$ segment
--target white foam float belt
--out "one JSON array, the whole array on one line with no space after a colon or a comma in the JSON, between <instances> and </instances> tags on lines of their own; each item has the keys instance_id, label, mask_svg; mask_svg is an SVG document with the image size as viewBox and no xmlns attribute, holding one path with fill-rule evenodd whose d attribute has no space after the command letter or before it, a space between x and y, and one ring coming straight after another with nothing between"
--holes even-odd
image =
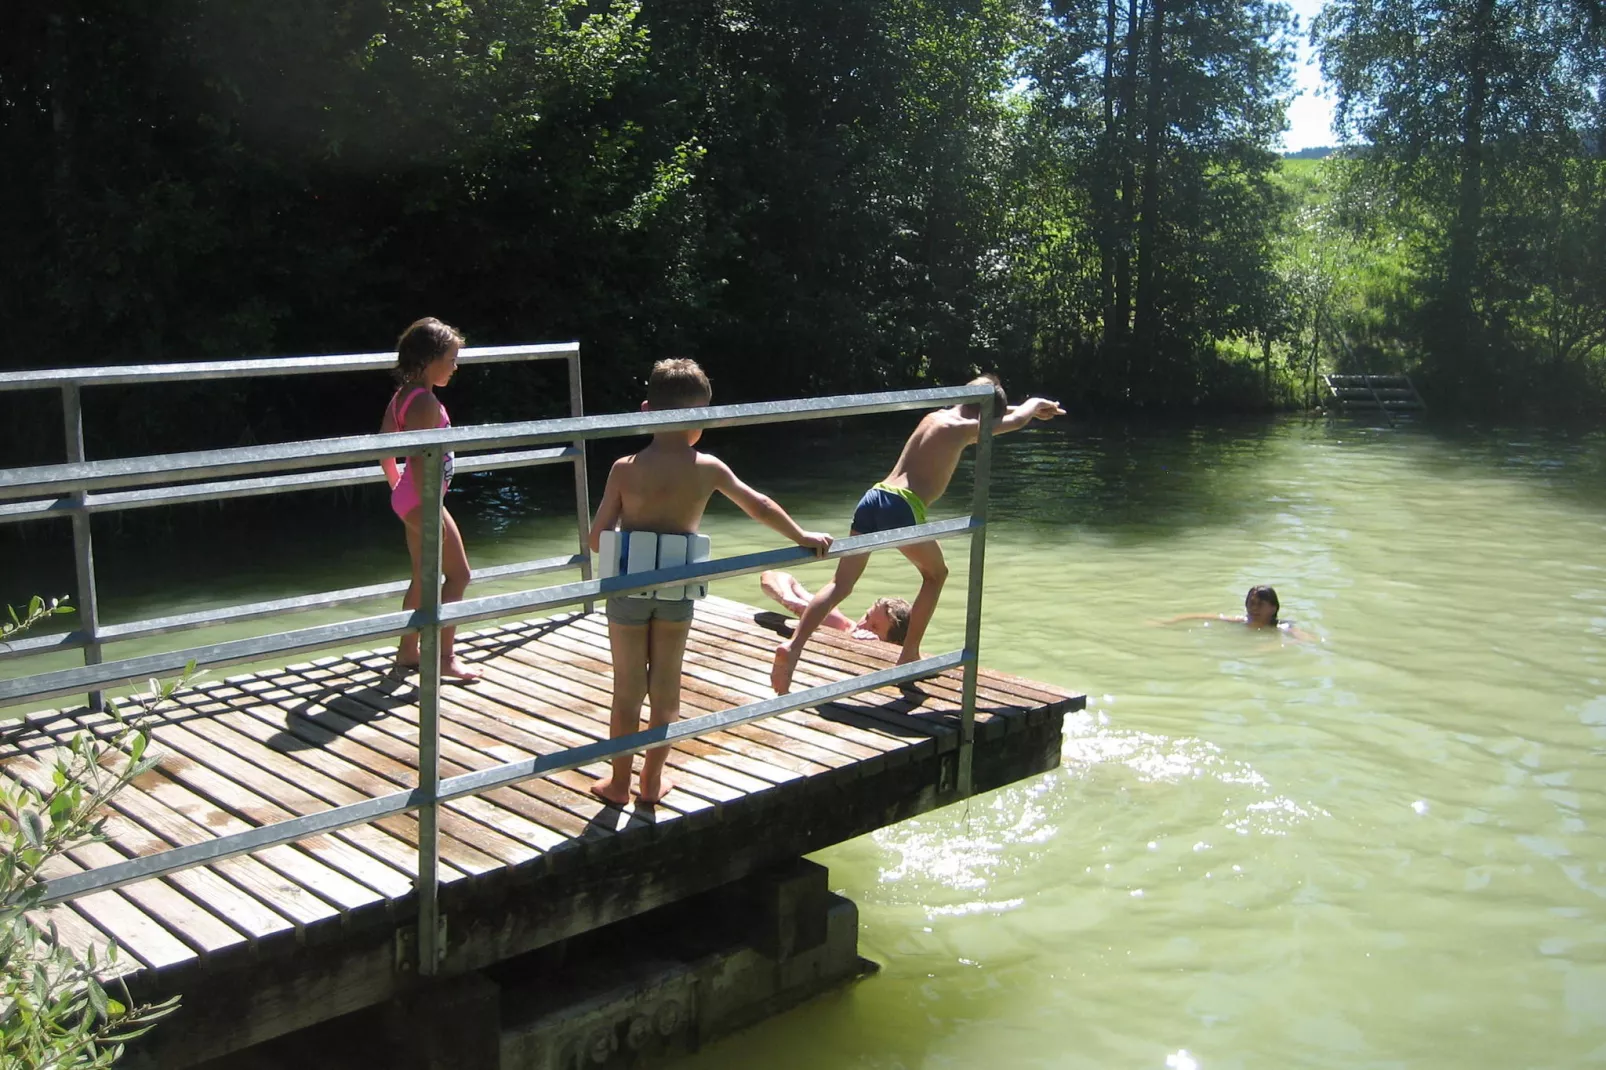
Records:
<instances>
[{"instance_id":1,"label":"white foam float belt","mask_svg":"<svg viewBox=\"0 0 1606 1070\"><path fill-rule=\"evenodd\" d=\"M677 534L631 531L606 530L600 535L599 562L602 579L707 561L711 559L710 538L701 534ZM707 582L670 586L633 594L627 597L666 600L703 599L707 594Z\"/></svg>"}]
</instances>

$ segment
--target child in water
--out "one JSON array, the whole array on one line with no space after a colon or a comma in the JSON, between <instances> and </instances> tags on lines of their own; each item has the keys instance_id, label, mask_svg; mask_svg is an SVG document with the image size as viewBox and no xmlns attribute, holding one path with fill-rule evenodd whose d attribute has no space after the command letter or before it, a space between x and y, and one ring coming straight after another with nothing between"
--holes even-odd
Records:
<instances>
[{"instance_id":1,"label":"child in water","mask_svg":"<svg viewBox=\"0 0 1606 1070\"><path fill-rule=\"evenodd\" d=\"M1312 637L1298 629L1293 624L1279 620L1280 604L1277 594L1271 586L1257 585L1249 588L1244 601L1245 612L1243 616L1231 616L1223 614L1186 614L1173 618L1164 623L1176 623L1192 620L1222 621L1244 624L1253 629L1272 629L1282 631L1297 639L1307 639Z\"/></svg>"},{"instance_id":2,"label":"child in water","mask_svg":"<svg viewBox=\"0 0 1606 1070\"><path fill-rule=\"evenodd\" d=\"M696 449L701 430L657 432L648 447L613 464L589 537L591 549L600 553L601 533L610 530L695 534L709 499L716 491L725 495L749 516L819 555L830 547L830 535L804 531L773 500L745 485L723 462ZM682 661L695 605L691 599L609 597L606 607L614 684L611 706L610 739L638 732L643 701L650 703L650 722L654 727L671 723L679 717ZM699 365L685 358L660 361L651 369L644 412L707 406L711 399L711 385ZM672 782L662 774L670 748L662 746L646 751L637 798L645 805L657 804L672 788ZM633 757L626 754L613 758L610 778L591 787L594 794L615 805L628 803Z\"/></svg>"},{"instance_id":3,"label":"child in water","mask_svg":"<svg viewBox=\"0 0 1606 1070\"><path fill-rule=\"evenodd\" d=\"M451 426L449 416L432 391L447 384L457 368L457 355L465 339L453 328L432 316L413 322L397 341L397 364L392 373L399 384L382 419L381 432L426 430ZM402 604L404 609L417 609L421 603L422 493L419 480L423 467L422 456L410 456L399 472L394 458L382 458L381 465L392 488L391 507L404 524L412 566L412 580ZM441 540L442 602L461 601L469 582L470 569L458 526L443 504ZM465 682L477 680L480 673L463 665L454 654L455 628L441 628L440 659L442 676ZM403 672L419 667L421 637L415 632L403 635L397 650L396 669ZM443 480L439 492L443 497L452 477L452 454L443 457Z\"/></svg>"},{"instance_id":4,"label":"child in water","mask_svg":"<svg viewBox=\"0 0 1606 1070\"><path fill-rule=\"evenodd\" d=\"M980 440L980 403L951 406L925 415L908 440L891 473L863 495L853 516L851 534L862 535L925 523L927 508L945 492L964 450ZM777 695L786 695L805 644L836 606L849 596L868 563L868 553L840 558L834 578L816 593L802 614L793 637L776 648L772 664L772 686ZM901 553L917 568L923 581L910 612L899 664L920 660L920 645L948 574L940 545L934 541L899 547ZM1034 397L1010 409L998 377L984 374L968 385L992 385L996 397L994 435L1015 431L1037 420L1048 420L1065 412L1055 401Z\"/></svg>"}]
</instances>

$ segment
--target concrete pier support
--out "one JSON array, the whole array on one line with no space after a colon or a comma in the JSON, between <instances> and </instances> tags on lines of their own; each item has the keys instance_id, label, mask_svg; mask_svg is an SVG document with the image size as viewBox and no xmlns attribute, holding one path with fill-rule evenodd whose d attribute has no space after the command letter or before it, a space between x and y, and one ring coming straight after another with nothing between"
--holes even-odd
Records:
<instances>
[{"instance_id":1,"label":"concrete pier support","mask_svg":"<svg viewBox=\"0 0 1606 1070\"><path fill-rule=\"evenodd\" d=\"M829 891L826 868L797 858L688 900L554 944L484 971L421 982L400 997L206 1064L206 1070L342 1070L382 1066L396 1070L648 1070L876 969L857 954L858 909L852 902Z\"/></svg>"},{"instance_id":2,"label":"concrete pier support","mask_svg":"<svg viewBox=\"0 0 1606 1070\"><path fill-rule=\"evenodd\" d=\"M504 991L500 1070L622 1070L657 1065L875 969L857 954L858 909L851 901L829 892L826 869L803 859L737 882L683 906L698 916L690 925L705 937L669 955L670 948L643 931L642 943L654 953L637 959L622 954L611 964L598 958L568 974L579 986L540 985ZM607 956L607 950L596 945L592 952Z\"/></svg>"},{"instance_id":3,"label":"concrete pier support","mask_svg":"<svg viewBox=\"0 0 1606 1070\"><path fill-rule=\"evenodd\" d=\"M499 1035L502 992L498 986L479 973L449 978L424 985L382 1007L375 1016L383 1035L384 1065L392 1070L498 1070L500 1063Z\"/></svg>"}]
</instances>

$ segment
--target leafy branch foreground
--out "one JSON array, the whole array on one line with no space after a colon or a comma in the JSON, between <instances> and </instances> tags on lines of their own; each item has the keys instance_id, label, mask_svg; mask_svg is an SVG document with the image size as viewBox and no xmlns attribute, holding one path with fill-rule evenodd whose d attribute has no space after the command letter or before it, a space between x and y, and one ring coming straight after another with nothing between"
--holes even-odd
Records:
<instances>
[{"instance_id":1,"label":"leafy branch foreground","mask_svg":"<svg viewBox=\"0 0 1606 1070\"><path fill-rule=\"evenodd\" d=\"M43 931L26 915L40 909L45 875L53 860L85 844L105 840L105 806L132 780L153 767L157 759L147 754L149 738L139 722L195 676L193 662L178 680L161 683L151 680L148 692L124 701L133 713L108 698L110 721L95 732L78 732L43 762L33 784L16 774L0 779L0 998L0 1070L50 1070L110 1066L121 1056L126 1042L147 1032L156 1021L177 1009L178 996L159 1004L134 1005L125 984L118 982L121 999L109 994L100 977L118 966L120 951L112 941L99 954L92 944L82 954L64 943L52 919ZM8 607L10 621L0 625L0 640L13 638L52 616L73 611L60 600L45 601L34 597L24 613Z\"/></svg>"}]
</instances>

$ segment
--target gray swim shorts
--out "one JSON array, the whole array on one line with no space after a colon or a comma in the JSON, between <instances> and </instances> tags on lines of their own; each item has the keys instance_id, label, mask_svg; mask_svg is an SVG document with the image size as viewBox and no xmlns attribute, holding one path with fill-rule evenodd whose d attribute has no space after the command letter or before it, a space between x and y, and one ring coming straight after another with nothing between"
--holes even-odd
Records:
<instances>
[{"instance_id":1,"label":"gray swim shorts","mask_svg":"<svg viewBox=\"0 0 1606 1070\"><path fill-rule=\"evenodd\" d=\"M606 603L607 620L611 623L635 626L644 626L653 618L669 622L682 623L692 621L695 602L690 599L665 600L661 599L621 597L609 597Z\"/></svg>"}]
</instances>

